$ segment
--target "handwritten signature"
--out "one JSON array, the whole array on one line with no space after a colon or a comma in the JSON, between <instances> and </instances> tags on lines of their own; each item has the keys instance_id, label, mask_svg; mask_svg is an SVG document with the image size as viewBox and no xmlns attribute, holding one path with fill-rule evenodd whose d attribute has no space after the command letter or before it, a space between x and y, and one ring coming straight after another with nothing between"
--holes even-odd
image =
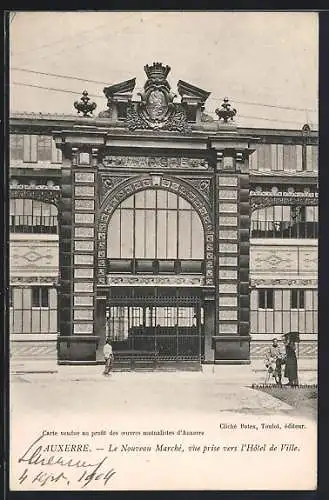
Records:
<instances>
[{"instance_id":1,"label":"handwritten signature","mask_svg":"<svg viewBox=\"0 0 329 500\"><path fill-rule=\"evenodd\" d=\"M44 453L44 447L42 443L43 435L40 435L27 449L18 460L18 463L25 463L25 468L19 479L19 483L22 484L29 479L33 484L37 484L43 487L53 483L69 486L74 478L80 488L84 488L93 482L97 481L101 482L105 487L117 472L112 467L107 466L108 456L103 456L97 463L90 463L85 460L69 458L67 459L60 455L48 455Z\"/></svg>"}]
</instances>

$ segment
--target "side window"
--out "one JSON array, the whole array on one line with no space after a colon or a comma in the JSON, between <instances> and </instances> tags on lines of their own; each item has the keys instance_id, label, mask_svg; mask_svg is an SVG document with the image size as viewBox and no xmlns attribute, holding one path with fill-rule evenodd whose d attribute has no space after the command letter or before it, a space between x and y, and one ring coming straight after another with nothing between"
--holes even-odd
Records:
<instances>
[{"instance_id":1,"label":"side window","mask_svg":"<svg viewBox=\"0 0 329 500\"><path fill-rule=\"evenodd\" d=\"M11 136L10 134L10 159L14 161L21 160L23 160L24 154L24 140L23 135L16 134L12 134Z\"/></svg>"},{"instance_id":2,"label":"side window","mask_svg":"<svg viewBox=\"0 0 329 500\"><path fill-rule=\"evenodd\" d=\"M304 309L305 307L305 297L304 290L300 289L295 289L291 290L291 309Z\"/></svg>"},{"instance_id":3,"label":"side window","mask_svg":"<svg viewBox=\"0 0 329 500\"><path fill-rule=\"evenodd\" d=\"M38 161L51 161L52 159L52 138L49 136L38 136L37 141L37 157Z\"/></svg>"},{"instance_id":4,"label":"side window","mask_svg":"<svg viewBox=\"0 0 329 500\"><path fill-rule=\"evenodd\" d=\"M274 296L273 289L262 289L258 290L258 307L261 309L273 309L274 307Z\"/></svg>"},{"instance_id":5,"label":"side window","mask_svg":"<svg viewBox=\"0 0 329 500\"><path fill-rule=\"evenodd\" d=\"M32 294L32 307L39 308L45 308L49 307L49 288L47 287L33 287L31 288Z\"/></svg>"}]
</instances>

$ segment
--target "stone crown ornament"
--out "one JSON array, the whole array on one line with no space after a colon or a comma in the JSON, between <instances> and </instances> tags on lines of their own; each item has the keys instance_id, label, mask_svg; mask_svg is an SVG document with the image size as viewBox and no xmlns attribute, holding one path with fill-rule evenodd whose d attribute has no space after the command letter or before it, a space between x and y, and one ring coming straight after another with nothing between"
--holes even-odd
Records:
<instances>
[{"instance_id":1,"label":"stone crown ornament","mask_svg":"<svg viewBox=\"0 0 329 500\"><path fill-rule=\"evenodd\" d=\"M86 117L90 116L97 106L95 102L89 102L90 100L90 96L89 98L88 93L85 89L82 93L82 97L81 97L80 101L75 101L73 106L77 109L78 113L83 113L83 116Z\"/></svg>"},{"instance_id":2,"label":"stone crown ornament","mask_svg":"<svg viewBox=\"0 0 329 500\"><path fill-rule=\"evenodd\" d=\"M155 80L166 81L166 79L171 69L168 65L164 66L160 63L159 62L155 62L152 66L147 65L145 66L144 67L145 72L149 80Z\"/></svg>"},{"instance_id":3,"label":"stone crown ornament","mask_svg":"<svg viewBox=\"0 0 329 500\"><path fill-rule=\"evenodd\" d=\"M127 110L127 116L126 123L129 130L144 129L176 131L183 133L187 133L190 129L187 123L185 108L180 104L173 102L176 95L172 93L167 78L171 68L167 65L165 67L162 63L156 62L152 66L146 65L144 69L148 78L144 86L144 91L138 94L142 101L135 103L129 103Z\"/></svg>"},{"instance_id":4,"label":"stone crown ornament","mask_svg":"<svg viewBox=\"0 0 329 500\"><path fill-rule=\"evenodd\" d=\"M225 97L222 104L221 103L221 108L218 108L214 111L217 115L219 120L223 119L224 123L227 123L229 119L233 121L234 118L237 113L237 111L235 108L231 108L231 104L229 102L229 98Z\"/></svg>"}]
</instances>

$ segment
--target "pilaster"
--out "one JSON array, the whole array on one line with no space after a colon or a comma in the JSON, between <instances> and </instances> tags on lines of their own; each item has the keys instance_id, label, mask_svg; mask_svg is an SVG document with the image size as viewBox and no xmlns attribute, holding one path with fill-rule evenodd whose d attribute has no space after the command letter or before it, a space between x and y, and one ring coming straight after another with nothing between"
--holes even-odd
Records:
<instances>
[{"instance_id":1,"label":"pilaster","mask_svg":"<svg viewBox=\"0 0 329 500\"><path fill-rule=\"evenodd\" d=\"M59 303L58 313L59 319L59 361L95 361L95 344L97 340L95 328L96 287L95 264L95 247L96 243L95 224L97 207L96 200L97 149L88 149L70 148L71 159L66 157L62 170L62 212L59 227L60 260Z\"/></svg>"},{"instance_id":2,"label":"pilaster","mask_svg":"<svg viewBox=\"0 0 329 500\"><path fill-rule=\"evenodd\" d=\"M251 152L248 148L248 144L237 137L235 141L216 141L216 164L215 175L217 238L216 266L218 271L216 295L216 331L214 339L215 353L215 362L233 362L242 363L249 362L249 251L249 239L250 219L248 157Z\"/></svg>"}]
</instances>

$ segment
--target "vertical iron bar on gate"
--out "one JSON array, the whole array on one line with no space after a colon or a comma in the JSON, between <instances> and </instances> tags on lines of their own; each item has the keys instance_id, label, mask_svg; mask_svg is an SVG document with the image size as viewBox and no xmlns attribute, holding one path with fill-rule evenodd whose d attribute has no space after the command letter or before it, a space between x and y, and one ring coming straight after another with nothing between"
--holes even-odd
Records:
<instances>
[{"instance_id":1,"label":"vertical iron bar on gate","mask_svg":"<svg viewBox=\"0 0 329 500\"><path fill-rule=\"evenodd\" d=\"M179 322L180 318L179 313L179 308L177 305L176 310L176 319L175 323L176 335L176 360L178 363L179 359L179 337L178 339Z\"/></svg>"}]
</instances>

